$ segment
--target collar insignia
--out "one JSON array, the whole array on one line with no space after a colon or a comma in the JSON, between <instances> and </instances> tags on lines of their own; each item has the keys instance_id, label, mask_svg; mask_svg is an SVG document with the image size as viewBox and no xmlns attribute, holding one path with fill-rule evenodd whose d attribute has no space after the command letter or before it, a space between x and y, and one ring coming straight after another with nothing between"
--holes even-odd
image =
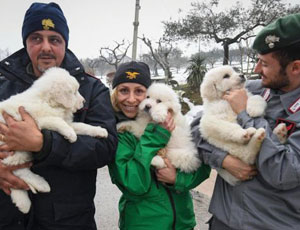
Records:
<instances>
[{"instance_id":1,"label":"collar insignia","mask_svg":"<svg viewBox=\"0 0 300 230\"><path fill-rule=\"evenodd\" d=\"M281 41L280 40L280 38L275 36L276 35L269 35L265 38L265 42L269 47L270 48L274 48L275 46L275 44L273 43Z\"/></svg>"},{"instance_id":2,"label":"collar insignia","mask_svg":"<svg viewBox=\"0 0 300 230\"><path fill-rule=\"evenodd\" d=\"M43 19L42 21L42 25L44 30L49 30L50 28L54 29L55 27L55 25L51 19Z\"/></svg>"},{"instance_id":3,"label":"collar insignia","mask_svg":"<svg viewBox=\"0 0 300 230\"><path fill-rule=\"evenodd\" d=\"M270 90L271 89L267 88L263 91L262 96L264 99L264 100L268 102L268 101L270 98Z\"/></svg>"},{"instance_id":4,"label":"collar insignia","mask_svg":"<svg viewBox=\"0 0 300 230\"><path fill-rule=\"evenodd\" d=\"M126 72L127 76L126 77L130 79L134 79L138 76L137 75L141 74L137 72L128 72L130 71Z\"/></svg>"}]
</instances>

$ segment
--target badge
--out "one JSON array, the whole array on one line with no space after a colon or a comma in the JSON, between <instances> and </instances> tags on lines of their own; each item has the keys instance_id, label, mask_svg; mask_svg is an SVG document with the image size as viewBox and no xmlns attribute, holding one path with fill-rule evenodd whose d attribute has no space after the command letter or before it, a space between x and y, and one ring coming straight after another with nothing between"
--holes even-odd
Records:
<instances>
[{"instance_id":1,"label":"badge","mask_svg":"<svg viewBox=\"0 0 300 230\"><path fill-rule=\"evenodd\" d=\"M285 124L287 128L287 132L288 130L287 136L291 136L289 135L293 133L296 126L295 122L283 119L284 118L279 118L276 120L276 124L275 128L278 124L282 123L286 123Z\"/></svg>"},{"instance_id":2,"label":"badge","mask_svg":"<svg viewBox=\"0 0 300 230\"><path fill-rule=\"evenodd\" d=\"M289 107L289 111L293 113L295 113L300 110L300 98L299 98Z\"/></svg>"}]
</instances>

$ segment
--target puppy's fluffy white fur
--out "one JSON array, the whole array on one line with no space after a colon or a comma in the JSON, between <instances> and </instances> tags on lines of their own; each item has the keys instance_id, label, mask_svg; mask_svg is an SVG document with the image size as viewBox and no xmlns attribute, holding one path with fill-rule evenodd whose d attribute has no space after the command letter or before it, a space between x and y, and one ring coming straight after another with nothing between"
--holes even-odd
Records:
<instances>
[{"instance_id":1,"label":"puppy's fluffy white fur","mask_svg":"<svg viewBox=\"0 0 300 230\"><path fill-rule=\"evenodd\" d=\"M255 160L265 136L265 130L262 128L256 129L252 127L244 129L237 123L237 114L232 109L229 103L222 98L226 92L235 89L242 88L244 84L244 78L236 72L229 66L222 66L210 70L206 74L200 87L201 94L203 101L203 116L201 119L199 127L202 136L211 144L222 149L232 155L237 157L247 164L254 164ZM266 106L265 100L260 95L251 95L248 91L247 112L251 117L263 116ZM218 172L226 181L232 185L238 184L239 180L223 169L218 170Z\"/></svg>"},{"instance_id":2,"label":"puppy's fluffy white fur","mask_svg":"<svg viewBox=\"0 0 300 230\"><path fill-rule=\"evenodd\" d=\"M77 134L82 134L97 137L107 137L108 133L104 128L92 126L87 124L77 122L73 122L73 113L83 107L84 99L78 91L79 87L77 80L73 77L64 69L53 67L45 72L40 78L35 81L31 87L22 93L12 96L6 100L0 102L0 121L5 122L1 114L5 111L17 120L21 120L18 108L22 105L28 113L34 118L39 128L51 130L58 132L71 142L75 142L77 138ZM41 177L33 173L27 168L14 170L14 174L24 180L29 186L34 193L39 192L50 192L50 185ZM11 196L12 200L22 213L26 213L29 211L31 204L27 191L21 190L11 189ZM16 151L14 155L5 158L2 162L7 165L18 165L32 160L32 153L26 152Z\"/></svg>"},{"instance_id":3,"label":"puppy's fluffy white fur","mask_svg":"<svg viewBox=\"0 0 300 230\"><path fill-rule=\"evenodd\" d=\"M177 94L167 85L159 83L154 83L147 89L147 98L142 101L139 106L139 112L137 118L133 121L127 121L119 123L117 127L119 131L126 130L132 132L136 137L140 138L149 122L155 122L157 123L164 122L167 116L168 111L172 111L176 128L172 132L169 142L165 148L166 156L175 167L185 172L191 172L197 170L201 163L197 155L197 151L192 139L190 127L187 122L181 111L181 106ZM166 166L162 157L156 154L151 163L152 165L158 168L162 168Z\"/></svg>"}]
</instances>

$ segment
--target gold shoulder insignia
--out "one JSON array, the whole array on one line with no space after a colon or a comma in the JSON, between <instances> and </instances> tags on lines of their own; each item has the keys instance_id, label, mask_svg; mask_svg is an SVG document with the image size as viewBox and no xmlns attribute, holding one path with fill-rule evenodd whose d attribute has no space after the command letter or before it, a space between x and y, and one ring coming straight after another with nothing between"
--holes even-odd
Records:
<instances>
[{"instance_id":1,"label":"gold shoulder insignia","mask_svg":"<svg viewBox=\"0 0 300 230\"><path fill-rule=\"evenodd\" d=\"M51 19L43 19L42 21L42 25L44 30L49 30L51 28L55 28L55 25Z\"/></svg>"},{"instance_id":2,"label":"gold shoulder insignia","mask_svg":"<svg viewBox=\"0 0 300 230\"><path fill-rule=\"evenodd\" d=\"M137 72L128 72L130 71L126 72L127 76L127 78L131 79L135 79L137 76L137 75L141 74Z\"/></svg>"}]
</instances>

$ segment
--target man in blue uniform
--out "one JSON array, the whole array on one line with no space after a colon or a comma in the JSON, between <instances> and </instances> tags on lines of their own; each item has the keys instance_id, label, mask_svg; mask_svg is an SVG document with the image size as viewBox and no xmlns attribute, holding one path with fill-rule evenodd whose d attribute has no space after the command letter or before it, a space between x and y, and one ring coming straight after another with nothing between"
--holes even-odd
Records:
<instances>
[{"instance_id":1,"label":"man in blue uniform","mask_svg":"<svg viewBox=\"0 0 300 230\"><path fill-rule=\"evenodd\" d=\"M258 128L263 127L266 131L266 136L256 162L256 167L247 165L235 158L203 141L197 125L200 118L194 121L193 132L199 152L205 162L216 168L224 168L243 181L240 185L232 186L225 182L221 177L217 177L216 183L209 210L213 216L210 222L210 230L280 230L284 229L293 230L300 229L300 128L300 14L293 14L279 19L262 29L255 39L253 47L258 53L258 61L254 71L261 76L261 80L249 81L246 87L254 94L261 94L267 102L267 109L264 117L250 118L246 111L246 105L247 95L245 90L235 90L224 96L238 116L238 122L243 128L253 127ZM288 137L286 142L282 144L272 132L276 125L283 122L287 125L288 131Z\"/></svg>"},{"instance_id":2,"label":"man in blue uniform","mask_svg":"<svg viewBox=\"0 0 300 230\"><path fill-rule=\"evenodd\" d=\"M95 209L93 201L96 189L96 181L97 169L106 165L113 160L117 143L116 125L114 115L110 101L109 89L97 79L87 74L74 54L68 49L69 31L66 19L59 5L52 3L33 3L25 14L22 30L24 48L11 55L0 63L0 100L6 99L11 96L25 90L50 67L57 66L64 68L77 79L80 85L79 91L85 99L84 108L74 114L74 120L106 128L108 132L108 138L95 138L79 134L77 141L72 144L57 132L46 130L39 130L33 119L21 108L22 121L16 121L11 117L4 115L7 124L0 123L0 136L4 144L0 146L0 158L8 151L22 150L33 152L34 160L32 170L46 179L52 188L50 193L31 195L32 205L29 215L23 215L12 203L8 191L12 187L28 188L22 182L12 177L11 171L13 168L6 168L0 163L0 191L0 229L14 230L35 229L76 230L97 230L94 218Z\"/></svg>"}]
</instances>

